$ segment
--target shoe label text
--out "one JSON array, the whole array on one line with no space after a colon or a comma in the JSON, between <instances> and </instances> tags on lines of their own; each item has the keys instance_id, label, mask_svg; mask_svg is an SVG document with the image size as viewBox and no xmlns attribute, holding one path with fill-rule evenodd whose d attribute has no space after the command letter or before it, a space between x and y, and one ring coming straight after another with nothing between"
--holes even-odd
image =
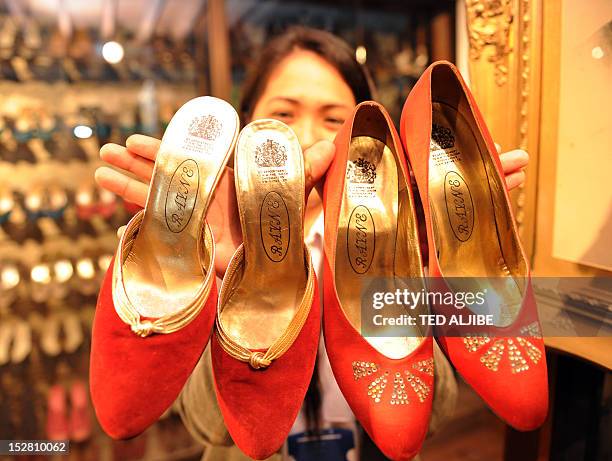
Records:
<instances>
[{"instance_id":1,"label":"shoe label text","mask_svg":"<svg viewBox=\"0 0 612 461\"><path fill-rule=\"evenodd\" d=\"M461 175L454 171L449 171L445 177L445 194L447 214L453 232L457 239L463 242L467 241L471 237L474 225L474 207L471 194L466 182Z\"/></svg>"},{"instance_id":2,"label":"shoe label text","mask_svg":"<svg viewBox=\"0 0 612 461\"><path fill-rule=\"evenodd\" d=\"M363 274L369 270L373 260L375 245L375 228L373 218L368 208L362 205L360 205L354 208L350 216L347 237L347 251L352 269L359 274Z\"/></svg>"},{"instance_id":3,"label":"shoe label text","mask_svg":"<svg viewBox=\"0 0 612 461\"><path fill-rule=\"evenodd\" d=\"M274 262L279 262L283 260L287 253L290 236L290 226L288 210L286 204L281 195L276 192L272 191L265 196L260 208L260 229L262 244L266 254L269 259Z\"/></svg>"},{"instance_id":4,"label":"shoe label text","mask_svg":"<svg viewBox=\"0 0 612 461\"><path fill-rule=\"evenodd\" d=\"M165 218L169 230L175 233L179 233L183 231L189 222L193 213L199 189L199 167L195 160L187 159L179 165L172 176L166 197L165 208Z\"/></svg>"}]
</instances>

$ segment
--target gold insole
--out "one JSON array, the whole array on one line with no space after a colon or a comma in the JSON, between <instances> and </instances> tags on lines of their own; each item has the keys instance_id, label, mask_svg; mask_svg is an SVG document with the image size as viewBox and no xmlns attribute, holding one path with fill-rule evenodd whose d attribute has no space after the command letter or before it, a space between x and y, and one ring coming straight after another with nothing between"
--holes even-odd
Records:
<instances>
[{"instance_id":1,"label":"gold insole","mask_svg":"<svg viewBox=\"0 0 612 461\"><path fill-rule=\"evenodd\" d=\"M429 194L435 241L441 272L446 277L461 277L461 286L454 289L482 291L486 294L488 313L493 314L496 326L506 326L512 322L521 306L522 298L521 290L512 276L502 250L500 239L509 237L508 232L502 238L498 232L493 199L494 191L491 187L482 151L475 134L476 130L464 116L454 108L444 103L433 103L432 138L430 146L429 175ZM496 197L502 201L505 197Z\"/></svg>"},{"instance_id":2,"label":"gold insole","mask_svg":"<svg viewBox=\"0 0 612 461\"><path fill-rule=\"evenodd\" d=\"M303 217L305 192L303 160L299 143L294 133L285 125L273 120L260 120L247 126L241 133L235 153L235 179L244 244L245 260L242 278L231 291L231 295L220 314L220 320L226 332L243 346L252 349L267 349L286 329L300 305L305 291L307 276L304 255Z\"/></svg>"},{"instance_id":3,"label":"gold insole","mask_svg":"<svg viewBox=\"0 0 612 461\"><path fill-rule=\"evenodd\" d=\"M339 218L335 266L336 288L344 312L355 329L361 331L361 314L363 290L375 277L385 284L380 289L392 292L403 285L396 267L396 245L409 245L403 238L398 241L398 219L400 179L403 183L403 188L407 188L405 179L398 177L398 168L392 151L386 144L375 138L367 136L358 136L351 139L348 158L347 173ZM390 358L402 358L414 350L422 341L421 333L406 327L406 336L398 337L395 332L385 333L386 328L381 326L376 328L377 335L364 338L380 352Z\"/></svg>"},{"instance_id":4,"label":"gold insole","mask_svg":"<svg viewBox=\"0 0 612 461\"><path fill-rule=\"evenodd\" d=\"M202 97L189 101L175 114L165 132L157 156L142 224L124 266L124 281L128 298L142 316L156 318L179 311L191 302L204 280L204 272L198 251L198 240L201 236L203 221L213 189L221 174L233 147L238 127L237 114L229 104L216 98Z\"/></svg>"}]
</instances>

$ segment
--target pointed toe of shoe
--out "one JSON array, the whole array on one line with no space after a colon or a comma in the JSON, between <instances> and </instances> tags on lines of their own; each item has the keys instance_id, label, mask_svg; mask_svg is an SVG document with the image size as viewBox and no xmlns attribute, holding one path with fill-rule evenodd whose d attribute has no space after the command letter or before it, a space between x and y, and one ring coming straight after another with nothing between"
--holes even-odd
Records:
<instances>
[{"instance_id":1,"label":"pointed toe of shoe","mask_svg":"<svg viewBox=\"0 0 612 461\"><path fill-rule=\"evenodd\" d=\"M314 356L300 359L287 357L291 350L264 370L253 370L248 363L238 361L227 354L220 345L216 337L212 338L212 358L218 402L226 425L234 442L246 454L255 459L265 459L277 452L285 441L298 414L310 380L314 366ZM305 366L296 367L295 363L301 363Z\"/></svg>"},{"instance_id":2,"label":"pointed toe of shoe","mask_svg":"<svg viewBox=\"0 0 612 461\"><path fill-rule=\"evenodd\" d=\"M333 371L339 386L354 414L375 443L388 458L395 460L407 460L413 458L419 452L426 435L431 413L434 386L433 349L433 337L425 337L420 345L409 355L402 359L390 359L377 351L355 330L350 325L330 301L326 306L324 318L324 329L327 351ZM338 344L352 344L351 348L333 347Z\"/></svg>"},{"instance_id":3,"label":"pointed toe of shoe","mask_svg":"<svg viewBox=\"0 0 612 461\"><path fill-rule=\"evenodd\" d=\"M218 404L222 412L225 424L234 442L245 454L255 459L264 459L274 454L282 445L299 410L299 403L300 386L289 388L300 378L294 374L286 379L281 376L286 370L282 363L274 363L264 370L252 370L248 364L234 359L223 350L216 337L212 338L212 360Z\"/></svg>"},{"instance_id":4,"label":"pointed toe of shoe","mask_svg":"<svg viewBox=\"0 0 612 461\"><path fill-rule=\"evenodd\" d=\"M319 341L320 329L320 312L316 291L314 301L307 319L294 343L282 356L275 360L266 368L255 370L248 363L237 360L226 353L215 334L211 340L212 362L217 399L227 428L234 442L245 454L255 459L266 459L278 451L283 445L300 410L313 373Z\"/></svg>"},{"instance_id":5,"label":"pointed toe of shoe","mask_svg":"<svg viewBox=\"0 0 612 461\"><path fill-rule=\"evenodd\" d=\"M419 452L426 436L429 419L429 413L411 411L403 409L404 411L397 412L393 415L381 413L372 414L372 421L368 428L366 428L367 432L387 458L397 461L405 461L413 459Z\"/></svg>"},{"instance_id":6,"label":"pointed toe of shoe","mask_svg":"<svg viewBox=\"0 0 612 461\"><path fill-rule=\"evenodd\" d=\"M158 419L175 401L197 362L208 340L214 321L216 290L214 283L209 297L198 316L181 330L168 334L155 334L145 338L138 337L118 316L113 306L111 281L113 262L107 273L99 296L93 325L90 364L90 393L97 418L106 433L116 439L131 438L141 433Z\"/></svg>"},{"instance_id":7,"label":"pointed toe of shoe","mask_svg":"<svg viewBox=\"0 0 612 461\"><path fill-rule=\"evenodd\" d=\"M468 338L447 337L443 345L456 368L470 386L477 392L496 414L514 428L523 431L532 430L540 426L547 417L548 407L548 382L543 340L539 338L515 337L500 337L484 340L480 345L469 342Z\"/></svg>"}]
</instances>

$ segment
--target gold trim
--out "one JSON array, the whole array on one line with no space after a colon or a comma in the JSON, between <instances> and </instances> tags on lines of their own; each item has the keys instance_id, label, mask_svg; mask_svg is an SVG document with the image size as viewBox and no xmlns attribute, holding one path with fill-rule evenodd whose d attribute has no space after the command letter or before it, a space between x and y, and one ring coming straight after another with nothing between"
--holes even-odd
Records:
<instances>
[{"instance_id":1,"label":"gold trim","mask_svg":"<svg viewBox=\"0 0 612 461\"><path fill-rule=\"evenodd\" d=\"M220 320L222 310L233 289L237 270L244 262L244 248L242 244L236 251L227 269L219 295L218 308L216 319L216 334L220 344L226 353L237 360L248 363L254 369L266 368L276 359L282 356L292 345L301 331L309 315L314 297L315 274L308 248L305 245L305 256L308 266L308 277L305 292L300 305L289 325L283 333L265 352L257 351L252 351L235 341L225 330Z\"/></svg>"},{"instance_id":2,"label":"gold trim","mask_svg":"<svg viewBox=\"0 0 612 461\"><path fill-rule=\"evenodd\" d=\"M529 114L530 82L530 58L531 60L530 49L531 42L530 33L531 22L530 5L530 0L521 0L520 8L521 20L521 31L520 62L519 67L520 71L519 96L519 122L518 126L519 136L519 147L524 150L528 150ZM515 202L517 226L520 238L524 237L524 218L525 212L524 208L526 199L525 182L519 186Z\"/></svg>"},{"instance_id":3,"label":"gold trim","mask_svg":"<svg viewBox=\"0 0 612 461\"><path fill-rule=\"evenodd\" d=\"M130 301L126 291L123 279L123 265L130 251L144 216L144 210L140 210L129 222L120 240L115 258L112 277L112 292L114 307L118 315L124 323L130 326L132 332L138 336L144 338L153 334L170 334L183 328L199 315L210 293L214 279L214 263L215 247L211 231L207 222L202 233L203 244L198 245L205 276L202 286L195 295L192 302L179 311L159 318L144 320Z\"/></svg>"},{"instance_id":4,"label":"gold trim","mask_svg":"<svg viewBox=\"0 0 612 461\"><path fill-rule=\"evenodd\" d=\"M530 156L526 182L510 193L518 231L528 259L533 262L535 246L536 205L539 161L540 82L542 2L531 0L505 0L501 1L466 0L466 15L470 52L469 64L471 87L490 129L495 141L499 143L504 151L519 148L527 151Z\"/></svg>"},{"instance_id":5,"label":"gold trim","mask_svg":"<svg viewBox=\"0 0 612 461\"><path fill-rule=\"evenodd\" d=\"M488 57L488 61L493 63L495 67L495 80L498 86L504 86L508 80L508 57L512 50L510 38L511 24L513 20L512 0L466 0L466 5L470 59L475 61L480 59L486 47L492 47L492 52Z\"/></svg>"}]
</instances>

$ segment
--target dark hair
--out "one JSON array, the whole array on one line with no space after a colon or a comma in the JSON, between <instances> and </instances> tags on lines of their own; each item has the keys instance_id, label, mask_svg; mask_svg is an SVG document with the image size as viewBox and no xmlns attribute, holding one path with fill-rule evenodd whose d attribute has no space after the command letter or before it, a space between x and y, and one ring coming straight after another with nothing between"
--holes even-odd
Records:
<instances>
[{"instance_id":1,"label":"dark hair","mask_svg":"<svg viewBox=\"0 0 612 461\"><path fill-rule=\"evenodd\" d=\"M366 68L357 62L354 50L344 41L338 37L326 31L300 26L292 26L285 31L275 37L264 47L244 83L239 110L242 123L246 123L251 117L255 106L265 88L271 73L282 60L296 50L312 51L335 67L351 89L357 103L373 99L374 95L374 86ZM318 366L319 362L317 358L313 375L307 391L304 403L304 415L308 432L318 435L320 427L320 413L322 400L319 382Z\"/></svg>"},{"instance_id":2,"label":"dark hair","mask_svg":"<svg viewBox=\"0 0 612 461\"><path fill-rule=\"evenodd\" d=\"M255 106L266 86L269 76L278 63L294 51L299 50L313 51L336 68L352 91L357 103L373 99L374 87L368 72L366 68L357 62L354 50L344 41L338 37L326 31L300 26L291 26L283 33L275 37L262 49L254 67L250 71L243 86L240 107L241 120L245 122L250 119Z\"/></svg>"}]
</instances>

